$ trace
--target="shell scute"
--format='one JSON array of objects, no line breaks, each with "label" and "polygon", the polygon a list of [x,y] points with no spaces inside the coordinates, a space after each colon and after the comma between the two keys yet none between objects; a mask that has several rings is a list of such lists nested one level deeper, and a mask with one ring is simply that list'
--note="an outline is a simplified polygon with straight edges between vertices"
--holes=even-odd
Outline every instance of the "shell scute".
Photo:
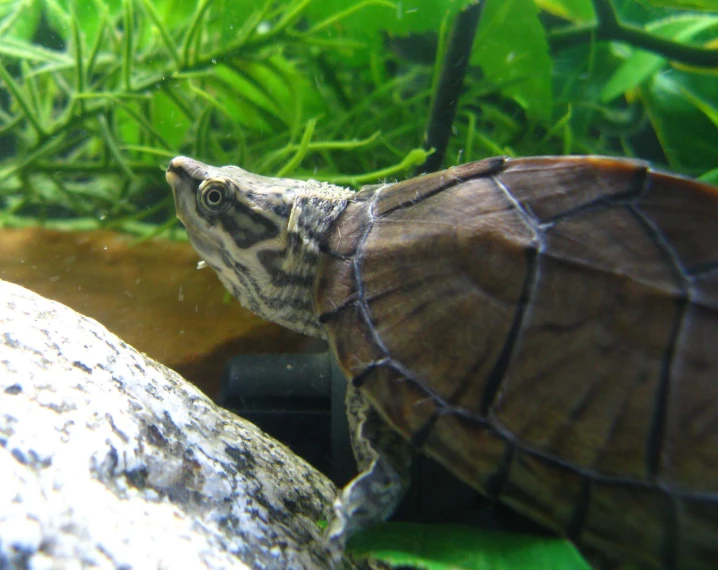
[{"label": "shell scute", "polygon": [[[538,222],[545,223],[578,210],[599,204],[635,196],[641,193],[645,188],[648,171],[647,164],[639,161],[601,157],[537,157],[510,161],[500,175],[502,185]],[[537,191],[538,188],[549,191]]]},{"label": "shell scute", "polygon": [[603,207],[560,220],[546,230],[543,239],[545,253],[539,257],[527,313],[522,321],[521,334],[514,347],[511,365],[505,375],[494,408],[497,420],[506,429],[544,453],[615,476],[642,478],[648,473],[647,441],[653,426],[654,407],[659,399],[666,347],[671,345],[681,309],[681,288],[673,268],[666,264],[658,247],[641,230],[639,222],[624,207]]},{"label": "shell scute", "polygon": [[[686,309],[681,329],[677,339],[670,371],[671,378],[681,379],[672,383],[670,387],[670,399],[667,403],[666,418],[665,444],[660,472],[661,479],[684,489],[699,488],[718,494],[718,419],[714,405],[718,400],[718,384],[715,373],[716,345],[716,332],[718,328],[718,311],[713,303],[709,308],[690,304]],[[718,290],[718,269],[693,280],[694,287],[701,292],[700,300],[715,303],[715,295]]]},{"label": "shell scute", "polygon": [[718,189],[705,185],[698,185],[693,181],[660,173],[652,173],[649,190],[636,201],[636,207],[660,233],[662,237],[675,254],[680,266],[686,273],[691,274],[709,267],[718,268],[718,222]]},{"label": "shell scute", "polygon": [[516,507],[535,520],[557,531],[568,531],[569,535],[573,534],[577,518],[585,506],[585,482],[579,474],[566,466],[520,449],[515,449],[501,491],[502,501],[511,506]]},{"label": "shell scute", "polygon": [[382,217],[392,212],[420,202],[450,187],[478,177],[485,177],[501,170],[505,163],[505,158],[497,157],[453,167],[447,170],[424,175],[394,184],[384,189],[372,207],[372,214],[376,217]]},{"label": "shell scute", "polygon": [[424,444],[424,448],[431,449],[438,446],[443,448],[446,461],[452,465],[452,470],[462,479],[492,498],[496,497],[504,483],[510,462],[512,447],[503,437],[486,422],[477,421],[469,417],[455,413],[444,408],[438,416]]},{"label": "shell scute", "polygon": [[425,426],[431,423],[441,406],[437,400],[427,388],[419,383],[406,378],[405,374],[393,367],[391,362],[381,362],[371,368],[361,376],[361,389],[373,405],[381,407],[385,414],[391,418],[391,425],[408,440],[421,431]]},{"label": "shell scute", "polygon": [[371,214],[364,201],[352,200],[338,217],[335,223],[323,237],[320,246],[321,250],[336,257],[349,257],[355,254],[365,236],[367,229],[371,224]]},{"label": "shell scute", "polygon": [[[628,485],[620,481],[592,481],[590,491],[590,499],[581,536],[581,540],[605,551],[616,551],[619,556],[631,558],[637,562],[652,567],[675,567],[675,547],[677,543],[675,520],[676,506],[672,497],[656,488]],[[616,516],[616,505],[620,505],[621,517]],[[691,564],[683,565],[683,560],[679,568],[694,568]]]}]

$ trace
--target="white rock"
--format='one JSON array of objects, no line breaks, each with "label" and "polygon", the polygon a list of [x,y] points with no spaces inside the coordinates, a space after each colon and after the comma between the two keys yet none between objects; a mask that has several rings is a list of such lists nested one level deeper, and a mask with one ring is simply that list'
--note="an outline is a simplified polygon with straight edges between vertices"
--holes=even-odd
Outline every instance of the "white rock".
[{"label": "white rock", "polygon": [[0,568],[69,569],[92,566],[98,568],[324,568],[327,559],[316,522],[327,517],[336,491],[326,478],[253,425],[221,409],[181,377],[125,344],[95,321],[15,285],[0,281]]}]

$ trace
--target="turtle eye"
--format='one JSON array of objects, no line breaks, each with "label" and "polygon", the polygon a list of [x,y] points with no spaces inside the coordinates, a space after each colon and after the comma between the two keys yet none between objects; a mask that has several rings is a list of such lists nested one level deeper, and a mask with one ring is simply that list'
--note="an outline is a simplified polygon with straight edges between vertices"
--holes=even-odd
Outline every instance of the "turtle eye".
[{"label": "turtle eye", "polygon": [[228,210],[232,204],[232,193],[225,183],[218,181],[213,181],[200,188],[198,195],[198,205],[203,212],[209,215],[218,215]]}]

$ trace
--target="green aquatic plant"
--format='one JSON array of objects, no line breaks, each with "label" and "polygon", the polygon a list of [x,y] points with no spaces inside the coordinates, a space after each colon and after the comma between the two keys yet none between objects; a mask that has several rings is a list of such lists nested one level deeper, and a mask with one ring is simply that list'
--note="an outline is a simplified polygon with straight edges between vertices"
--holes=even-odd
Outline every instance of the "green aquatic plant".
[{"label": "green aquatic plant", "polygon": [[[414,172],[438,144],[433,135],[441,132],[449,145],[436,156],[448,165],[493,155],[604,153],[645,157],[679,172],[700,176],[717,167],[718,87],[715,39],[718,17],[709,11],[713,0],[691,0],[691,12],[678,11],[685,3],[661,1],[659,7],[622,0],[484,0],[476,10],[476,38],[468,44],[466,74],[455,79],[457,90],[438,91],[448,69],[454,23],[476,4],[468,0],[202,0],[195,3],[172,0],[6,0],[0,4],[0,217],[4,224],[47,223],[73,227],[117,227],[132,231],[152,231],[152,224],[173,223],[173,208],[161,174],[169,158],[181,152],[212,163],[234,163],[264,174],[319,178],[356,186],[383,178],[401,178]],[[429,113],[433,101],[435,108],[455,107],[455,119],[446,121]]]}]

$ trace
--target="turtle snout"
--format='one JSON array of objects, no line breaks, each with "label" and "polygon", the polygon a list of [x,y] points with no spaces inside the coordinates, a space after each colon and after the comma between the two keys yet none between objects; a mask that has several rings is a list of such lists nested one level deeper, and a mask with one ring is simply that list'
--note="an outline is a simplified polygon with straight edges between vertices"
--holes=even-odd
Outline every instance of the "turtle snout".
[{"label": "turtle snout", "polygon": [[182,180],[191,180],[192,178],[185,166],[187,158],[179,156],[171,160],[166,171],[166,181],[174,188]]},{"label": "turtle snout", "polygon": [[201,181],[192,176],[192,171],[188,166],[187,162],[192,160],[180,156],[171,160],[166,171],[166,179],[172,190],[176,209],[177,217],[186,225],[187,214],[190,210],[189,206],[194,203],[196,193]]},{"label": "turtle snout", "polygon": [[185,156],[179,156],[172,159],[169,164],[166,173],[167,180],[172,184],[171,176],[177,176],[188,181],[190,180],[199,183],[209,176],[209,167],[205,164],[201,162]]}]

